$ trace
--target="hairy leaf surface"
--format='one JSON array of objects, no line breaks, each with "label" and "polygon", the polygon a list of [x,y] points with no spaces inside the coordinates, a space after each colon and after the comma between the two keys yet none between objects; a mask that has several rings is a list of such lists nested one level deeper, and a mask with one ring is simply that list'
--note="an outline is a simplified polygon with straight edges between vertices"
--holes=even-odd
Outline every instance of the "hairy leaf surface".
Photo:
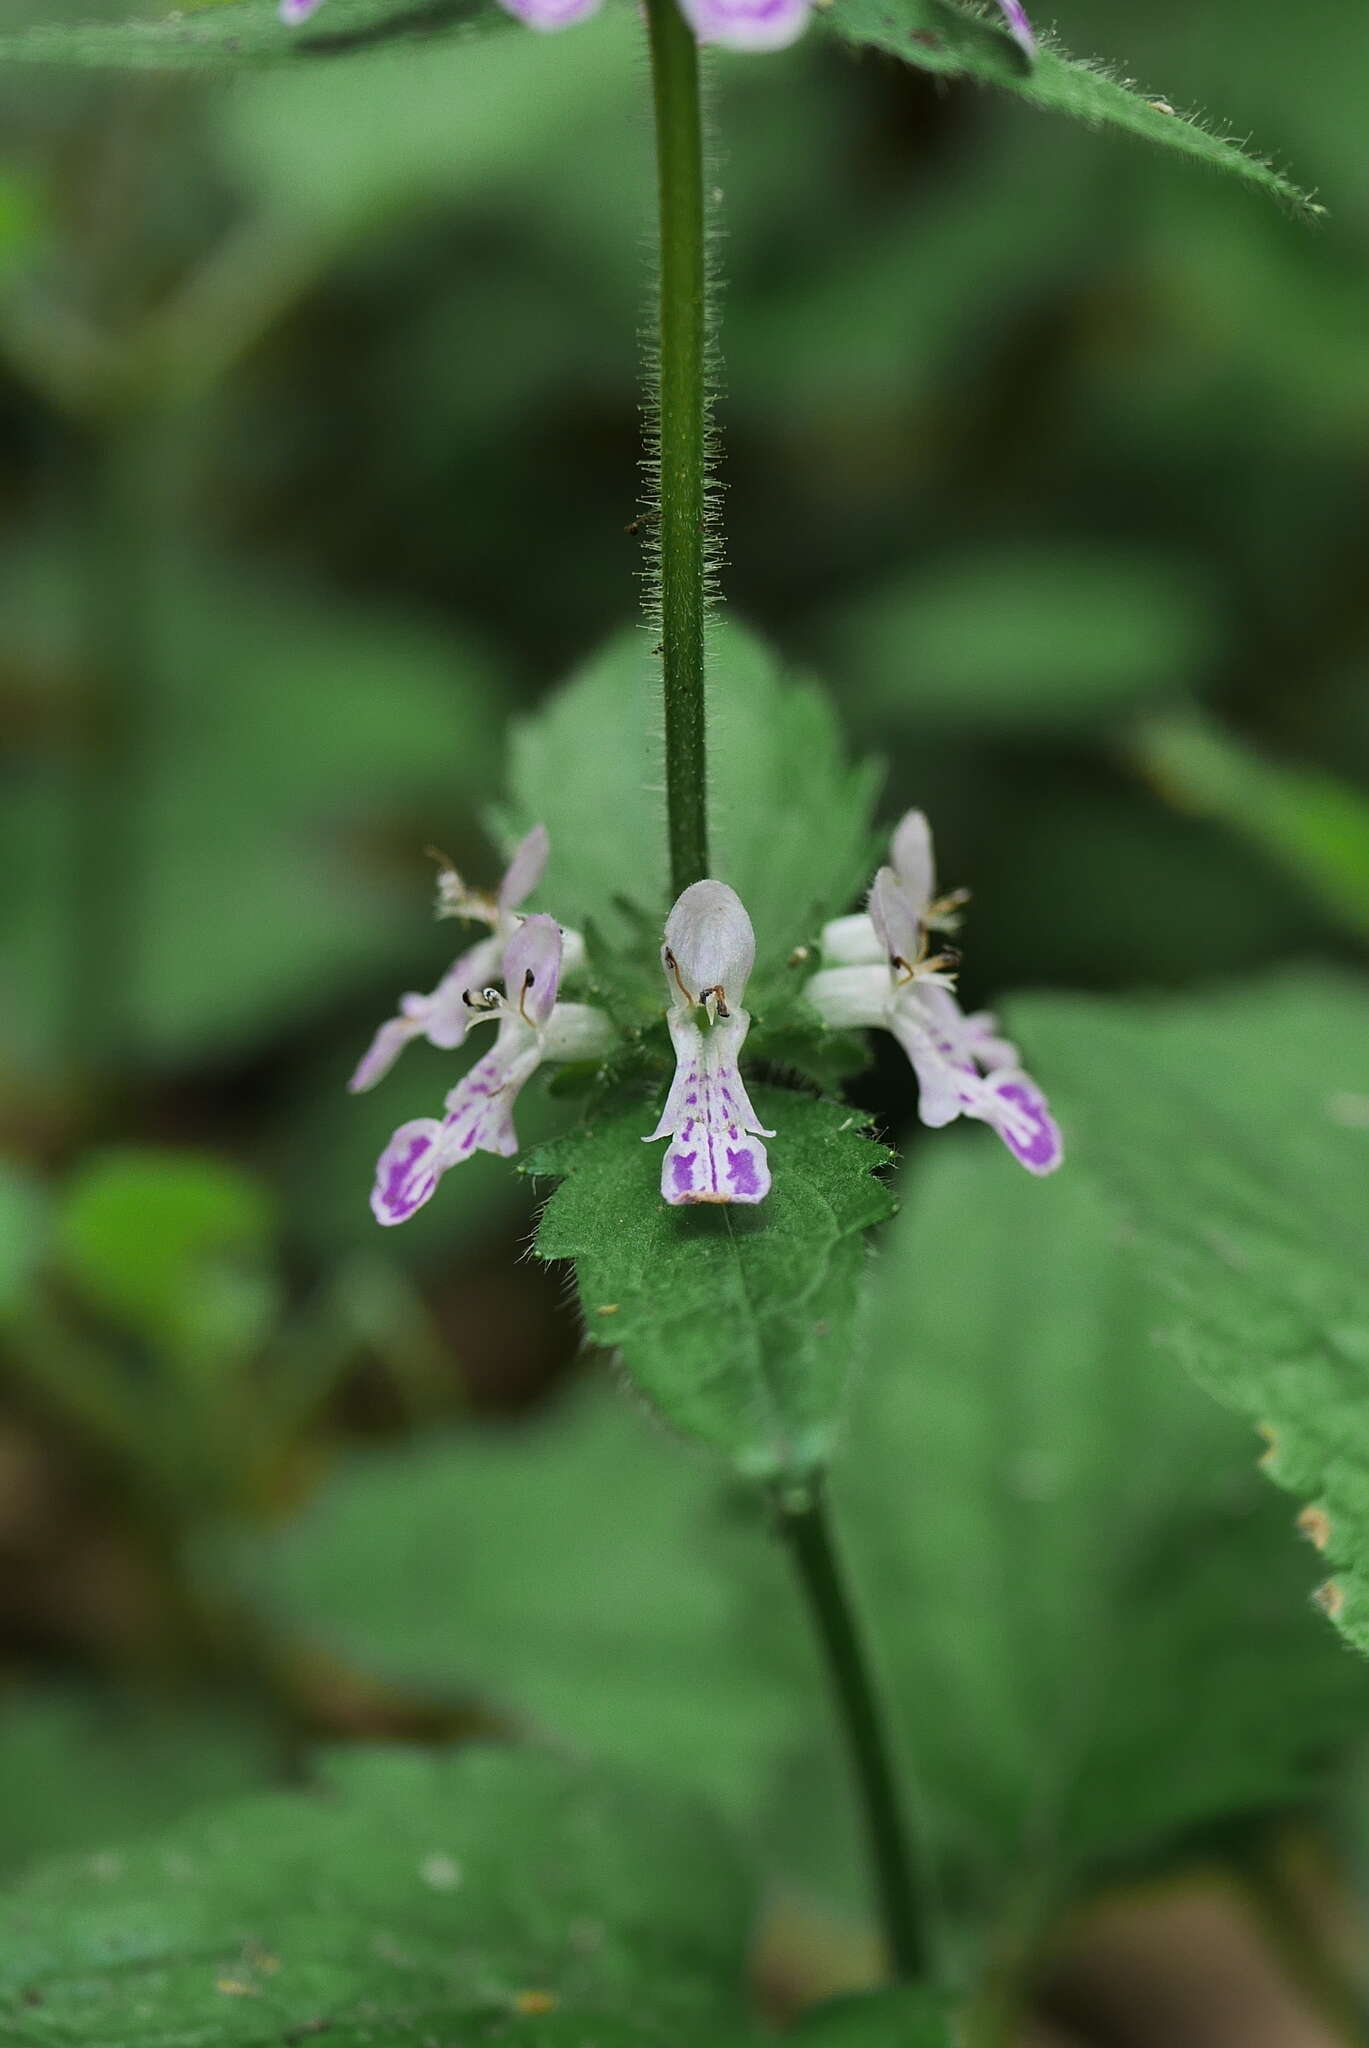
[{"label": "hairy leaf surface", "polygon": [[892,1213],[892,1197],[873,1172],[891,1156],[862,1133],[860,1118],[836,1105],[769,1088],[755,1091],[756,1112],[777,1134],[767,1142],[774,1176],[773,1190],[760,1206],[668,1207],[660,1195],[661,1146],[643,1143],[655,1120],[643,1107],[603,1119],[531,1155],[524,1170],[561,1179],[544,1212],[535,1242],[539,1257],[573,1260],[589,1340],[618,1350],[631,1376],[671,1426],[714,1447],[752,1476],[798,1478],[827,1462],[851,1363],[857,1295],[866,1257],[862,1233]]},{"label": "hairy leaf surface", "polygon": [[1354,1643],[1369,1650],[1369,1276],[1364,1259],[1369,1210],[1369,987],[1355,977],[1305,972],[1209,997],[1149,1005],[1043,999],[1019,1006],[1022,1025],[1051,1058],[1076,1109],[1077,1142],[1114,1186],[1143,1237],[1143,1256],[1170,1301],[1167,1336],[1196,1374],[1220,1399],[1266,1428],[1271,1446],[1262,1462],[1272,1476],[1310,1504],[1304,1531],[1325,1549],[1336,1573],[1322,1600]]},{"label": "hairy leaf surface", "polygon": [[878,48],[939,76],[968,79],[1007,91],[1040,111],[1063,114],[1094,128],[1115,128],[1237,176],[1301,212],[1321,211],[1293,181],[1245,146],[1241,140],[1171,106],[1097,64],[1073,58],[1047,38],[1042,40],[1035,63],[1030,65],[993,8],[983,11],[966,0],[837,0],[825,18],[833,32],[854,43]]}]

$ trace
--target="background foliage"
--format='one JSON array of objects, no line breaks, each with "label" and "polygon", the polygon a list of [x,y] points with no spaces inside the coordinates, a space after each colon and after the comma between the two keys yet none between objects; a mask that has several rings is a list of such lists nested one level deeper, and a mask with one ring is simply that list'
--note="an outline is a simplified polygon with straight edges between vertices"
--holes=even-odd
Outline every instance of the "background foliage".
[{"label": "background foliage", "polygon": [[[15,1895],[0,1975],[36,2043],[65,2026],[144,1923],[166,1857],[205,1858],[206,1886],[159,1928],[166,2038],[204,2012],[297,2027],[350,1998],[347,1942],[315,1952],[298,2002],[260,1963],[298,1867],[282,1860],[242,1891],[223,1844],[274,1832],[287,1802],[330,1855],[349,1833],[424,1823],[395,1866],[337,1881],[423,1948],[421,1873],[491,1860],[491,1887],[518,1892],[479,1816],[498,1798],[570,1826],[582,1765],[445,1755],[469,1733],[531,1732],[588,1758],[629,1822],[586,1874],[586,1898],[530,1894],[531,1926],[471,1895],[476,1978],[418,1961],[399,2024],[489,2025],[524,1991],[563,2005],[526,2015],[525,2040],[745,2039],[740,2003],[722,2014],[671,2006],[669,1975],[739,1968],[754,1879],[824,1929],[775,1969],[774,2010],[864,1974],[845,1943],[864,1906],[816,1670],[760,1509],[606,1382],[620,1342],[638,1386],[745,1471],[826,1449],[853,1368],[835,1497],[914,1771],[941,1898],[942,1943],[1037,1979],[1062,1911],[1125,1879],[1194,1865],[1263,1870],[1271,1830],[1296,1817],[1344,1875],[1363,1859],[1342,1786],[1365,1722],[1362,1271],[1369,923],[1369,58],[1354,0],[1243,7],[1060,0],[1062,47],[1103,56],[1142,85],[1131,127],[1169,140],[1189,107],[1252,138],[1328,211],[1271,202],[1210,134],[1164,149],[1108,126],[1112,87],[1052,56],[1034,82],[983,19],[939,0],[861,1],[788,53],[716,64],[727,537],[716,745],[720,847],[769,941],[756,1037],[773,1076],[836,1077],[789,1008],[778,961],[853,897],[876,844],[869,811],[933,814],[946,881],[974,887],[963,986],[971,1003],[1027,989],[1012,1017],[1063,1111],[1072,1165],[1057,1186],[1013,1180],[983,1132],[924,1145],[891,1048],[850,1084],[854,1109],[903,1150],[902,1212],[869,1265],[853,1233],[887,1205],[853,1128],[822,1318],[847,1334],[804,1387],[808,1407],[757,1423],[693,1370],[662,1399],[651,1293],[590,1269],[623,1321],[584,1357],[562,1269],[523,1256],[547,1191],[479,1157],[412,1226],[379,1240],[366,1208],[371,1163],[390,1128],[431,1109],[452,1067],[426,1046],[382,1090],[343,1092],[357,1054],[398,990],[431,986],[451,957],[423,848],[492,880],[502,831],[542,817],[555,840],[549,908],[595,916],[620,956],[640,922],[612,899],[651,896],[661,845],[645,641],[629,627],[641,540],[636,336],[647,282],[650,142],[630,9],[560,39],[508,31],[355,49],[348,61],[247,68],[226,84],[199,62],[279,47],[268,0],[192,11],[134,75],[120,7],[0,7],[0,1787]],[[519,1130],[554,1195],[541,1250],[584,1254],[602,1192],[576,1166],[578,1103],[529,1095]],[[556,1970],[555,1928],[641,1890],[646,1943]],[[649,1852],[660,1828],[709,1854],[709,1803],[729,1827],[716,1919]],[[841,2012],[813,2040],[905,2039],[913,2021]],[[324,23],[362,43],[405,11],[334,0]],[[44,1928],[63,1946],[50,2009],[28,2001]],[[208,1992],[183,1955],[207,1942],[247,1994]],[[70,73],[48,61],[64,21],[90,29]],[[799,1148],[846,1120],[815,1104]],[[610,992],[626,1014],[650,1000],[628,974]]]}]

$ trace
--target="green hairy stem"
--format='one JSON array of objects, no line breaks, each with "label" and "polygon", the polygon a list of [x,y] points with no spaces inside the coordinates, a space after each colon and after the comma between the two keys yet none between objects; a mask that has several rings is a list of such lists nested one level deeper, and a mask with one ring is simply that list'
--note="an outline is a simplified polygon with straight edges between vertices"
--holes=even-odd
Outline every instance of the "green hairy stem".
[{"label": "green hairy stem", "polygon": [[[698,48],[675,0],[646,0],[657,145],[660,239],[660,300],[656,367],[657,560],[665,722],[666,795],[672,886],[675,894],[709,874],[705,705],[705,627],[709,590],[709,315],[702,116]],[[890,1959],[899,1977],[916,1980],[928,1969],[923,1915],[880,1703],[833,1542],[821,1493],[815,1488],[800,1501],[779,1500],[777,1513],[825,1662],[852,1767]]]},{"label": "green hairy stem", "polygon": [[841,1724],[861,1810],[886,1944],[897,1977],[914,1982],[928,1974],[926,1921],[886,1729],[866,1650],[835,1546],[823,1496],[816,1487],[800,1504],[779,1504],[778,1521],[805,1594]]},{"label": "green hairy stem", "polygon": [[703,129],[697,44],[675,0],[646,0],[657,142],[659,197],[659,315],[655,389],[658,475],[657,555],[665,724],[666,793],[672,888],[675,894],[709,873],[705,709],[705,625],[708,583],[708,285],[705,218]]}]

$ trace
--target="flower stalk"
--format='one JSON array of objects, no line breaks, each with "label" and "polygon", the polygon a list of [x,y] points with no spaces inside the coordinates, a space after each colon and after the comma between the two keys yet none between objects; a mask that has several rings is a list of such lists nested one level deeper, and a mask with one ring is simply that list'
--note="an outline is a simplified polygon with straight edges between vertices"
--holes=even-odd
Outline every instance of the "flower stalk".
[{"label": "flower stalk", "polygon": [[655,370],[656,562],[665,723],[666,792],[672,892],[676,896],[709,874],[705,708],[705,624],[708,594],[709,409],[707,367],[709,321],[700,60],[695,36],[674,0],[646,0],[657,147],[659,210],[659,299]]},{"label": "flower stalk", "polygon": [[912,1983],[928,1976],[927,1921],[888,1737],[864,1641],[836,1548],[822,1490],[816,1483],[802,1499],[777,1501],[777,1521],[803,1589],[841,1724],[862,1816],[885,1942],[896,1977]]},{"label": "flower stalk", "polygon": [[[660,224],[656,442],[658,496],[656,534],[665,724],[666,789],[671,870],[677,920],[701,885],[732,896],[709,875],[705,706],[705,628],[709,591],[709,320],[703,137],[698,47],[676,0],[645,0],[656,126]],[[880,1701],[855,1612],[840,1568],[821,1490],[815,1485],[800,1499],[777,1498],[777,1519],[807,1603],[845,1739],[871,1857],[874,1884],[893,1968],[901,1979],[925,1976],[928,1959],[919,1891]],[[689,1159],[690,1184],[679,1200],[742,1198],[697,1186],[695,1125],[683,1124],[667,1157]],[[680,1063],[681,1116],[702,1074],[690,1043]],[[764,1148],[748,1137],[745,1142],[760,1193]],[[668,976],[679,971],[668,925],[664,957]],[[744,987],[750,952],[733,978]],[[721,977],[701,968],[695,979],[713,983]]]}]

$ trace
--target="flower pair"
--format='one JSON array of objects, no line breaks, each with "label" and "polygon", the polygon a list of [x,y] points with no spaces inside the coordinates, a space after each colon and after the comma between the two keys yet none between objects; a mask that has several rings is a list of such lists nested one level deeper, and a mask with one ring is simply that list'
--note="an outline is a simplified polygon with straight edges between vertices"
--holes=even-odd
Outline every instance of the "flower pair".
[{"label": "flower pair", "polygon": [[1016,1046],[998,1036],[994,1018],[988,1012],[965,1016],[953,994],[955,954],[932,951],[933,936],[955,930],[964,893],[937,897],[931,832],[924,814],[911,810],[891,837],[891,864],[880,869],[870,890],[866,913],[834,920],[824,928],[820,942],[824,965],[805,987],[807,1002],[830,1029],[877,1027],[891,1031],[907,1056],[919,1082],[919,1117],[928,1127],[940,1127],[963,1115],[989,1124],[1026,1169],[1039,1176],[1054,1171],[1063,1158],[1063,1143],[1042,1092],[1022,1069]]},{"label": "flower pair", "polygon": [[[494,1045],[446,1095],[443,1118],[417,1118],[398,1127],[379,1162],[371,1207],[382,1225],[404,1222],[431,1197],[443,1173],[482,1150],[510,1157],[518,1148],[512,1110],[523,1086],[543,1062],[600,1061],[614,1044],[608,1015],[590,1005],[561,999],[561,983],[584,963],[583,940],[544,913],[522,914],[520,907],[542,880],[550,851],[547,831],[539,824],[518,845],[496,896],[470,891],[448,863],[438,875],[438,914],[486,922],[490,934],[462,954],[430,995],[406,994],[397,1016],[383,1023],[351,1079],[354,1091],[374,1086],[414,1036],[451,1050],[480,1022],[497,1025]],[[955,955],[933,949],[934,936],[955,929],[963,894],[937,897],[930,828],[921,812],[908,812],[892,836],[891,863],[877,872],[865,912],[833,920],[821,932],[822,967],[804,987],[806,1002],[828,1029],[887,1028],[904,1049],[918,1079],[920,1120],[937,1128],[963,1116],[988,1124],[1030,1173],[1049,1174],[1064,1157],[1060,1134],[1043,1095],[987,1013],[964,1015],[953,992]],[[703,880],[682,891],[667,919],[661,953],[676,1070],[659,1122],[644,1142],[671,1139],[662,1163],[661,1198],[671,1206],[762,1202],[772,1185],[764,1138],[776,1135],[760,1124],[741,1076],[740,1059],[751,1021],[743,1001],[756,954],[753,924],[735,891],[718,880]],[[496,973],[504,987],[484,985]]]},{"label": "flower pair", "polygon": [[[469,891],[449,865],[438,876],[439,914],[481,919],[491,927],[490,936],[462,954],[430,995],[406,994],[397,1016],[383,1023],[350,1080],[353,1091],[367,1090],[385,1075],[406,1043],[420,1035],[443,1050],[456,1047],[476,1023],[496,1022],[495,1044],[447,1095],[442,1118],[411,1119],[396,1130],[377,1164],[372,1211],[385,1226],[405,1222],[430,1199],[444,1173],[481,1150],[511,1157],[518,1149],[512,1109],[523,1086],[542,1063],[601,1060],[614,1042],[609,1018],[590,1005],[560,1000],[561,982],[584,961],[583,941],[546,914],[519,915],[519,907],[542,879],[550,846],[540,824],[520,843],[495,898]],[[705,880],[684,891],[668,918],[661,957],[669,998],[667,1021],[677,1060],[676,1075],[657,1129],[646,1142],[671,1136],[662,1171],[662,1196],[671,1205],[762,1201],[771,1184],[762,1131],[741,1080],[738,1059],[751,1020],[741,1002],[754,958],[754,933],[744,906],[726,884]],[[498,972],[503,989],[481,983]]]},{"label": "flower pair", "polygon": [[[678,0],[681,10],[700,42],[753,51],[780,49],[794,42],[806,28],[813,0]],[[505,9],[536,30],[555,31],[590,17],[599,10],[602,0],[500,0]],[[997,0],[1011,35],[1031,61],[1037,55],[1034,34],[1020,0]],[[289,26],[301,23],[316,11],[323,0],[280,0],[280,19]]]}]

